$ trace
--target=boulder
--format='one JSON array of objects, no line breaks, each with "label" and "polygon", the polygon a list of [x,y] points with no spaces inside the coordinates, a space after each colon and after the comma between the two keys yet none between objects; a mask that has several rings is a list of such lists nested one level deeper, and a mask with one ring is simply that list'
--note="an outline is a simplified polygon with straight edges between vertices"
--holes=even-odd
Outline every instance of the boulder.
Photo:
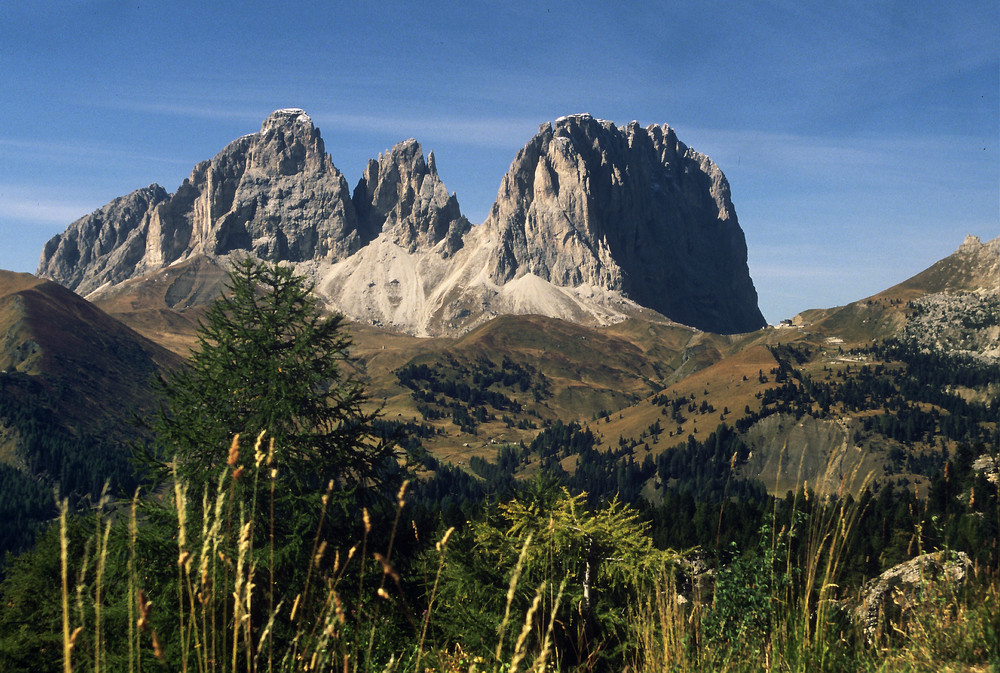
[{"label": "boulder", "polygon": [[864,585],[859,604],[853,611],[854,618],[863,629],[867,641],[874,642],[882,635],[905,626],[913,609],[923,601],[931,588],[942,588],[955,589],[964,583],[973,565],[967,553],[940,551],[919,556],[891,568]]}]

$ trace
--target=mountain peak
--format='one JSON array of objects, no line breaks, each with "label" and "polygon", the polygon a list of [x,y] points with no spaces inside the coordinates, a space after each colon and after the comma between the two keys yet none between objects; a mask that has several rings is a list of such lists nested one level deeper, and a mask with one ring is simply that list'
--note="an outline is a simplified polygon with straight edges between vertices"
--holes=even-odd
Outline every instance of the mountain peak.
[{"label": "mountain peak", "polygon": [[974,250],[979,248],[982,244],[980,237],[972,234],[968,234],[958,249],[959,251],[966,250]]},{"label": "mountain peak", "polygon": [[564,125],[585,123],[592,122],[596,122],[600,124],[613,124],[610,121],[597,118],[587,112],[582,112],[558,117],[554,122],[556,126]]},{"label": "mountain peak", "polygon": [[417,333],[458,332],[500,313],[540,313],[573,321],[609,322],[645,308],[704,331],[749,332],[764,325],[746,262],[746,245],[729,196],[729,184],[714,162],[682,145],[667,125],[643,128],[634,122],[622,127],[583,112],[545,123],[518,154],[502,182],[488,220],[473,228],[440,178],[436,159],[410,137],[369,161],[353,193],[326,152],[320,132],[304,109],[284,107],[269,114],[258,133],[245,134],[196,167],[173,195],[162,190],[140,191],[76,222],[45,246],[38,273],[86,295],[200,256],[224,260],[232,253],[249,253],[260,258],[310,264],[331,306],[357,319],[369,319]]},{"label": "mountain peak", "polygon": [[501,185],[498,196],[485,225],[499,243],[486,268],[493,282],[502,285],[530,274],[561,287],[592,286],[619,292],[640,304],[687,325],[714,332],[748,332],[765,325],[748,269],[745,239],[737,221],[725,176],[711,160],[679,142],[668,126],[643,128],[634,123],[620,130],[611,122],[580,114],[557,118],[553,124],[543,124],[535,137],[517,155]]},{"label": "mountain peak", "polygon": [[412,253],[419,248],[430,249],[445,241],[440,251],[445,256],[451,255],[462,246],[462,238],[471,226],[462,214],[456,196],[450,195],[438,175],[433,152],[425,160],[421,144],[411,137],[379,155],[378,160],[370,160],[362,177],[353,193],[352,201],[358,214],[359,226],[371,239],[385,233],[396,244]]},{"label": "mountain peak", "polygon": [[271,130],[278,127],[302,126],[311,129],[314,127],[311,117],[302,109],[298,108],[284,108],[272,112],[263,122],[261,128],[261,133],[266,133]]}]

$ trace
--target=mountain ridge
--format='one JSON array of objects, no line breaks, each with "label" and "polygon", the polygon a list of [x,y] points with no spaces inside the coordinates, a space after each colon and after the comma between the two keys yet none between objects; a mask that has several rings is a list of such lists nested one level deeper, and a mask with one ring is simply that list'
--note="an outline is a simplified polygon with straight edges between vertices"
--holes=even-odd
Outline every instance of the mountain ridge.
[{"label": "mountain ridge", "polygon": [[[325,150],[321,134],[304,110],[289,108],[273,112],[256,132],[234,140],[209,160],[200,162],[173,195],[155,184],[119,198],[74,223],[44,246],[37,273],[93,298],[127,280],[151,274],[200,255],[221,260],[244,254],[305,265],[331,306],[351,317],[420,335],[459,334],[500,313],[538,313],[588,324],[607,324],[650,309],[669,320],[716,332],[747,332],[765,325],[746,262],[746,243],[733,210],[726,178],[711,160],[681,144],[668,126],[615,125],[586,115],[563,117],[544,125],[512,162],[486,223],[473,227],[439,178],[433,153],[426,156],[416,140],[406,140],[369,162],[353,193]],[[383,269],[397,267],[402,277],[384,278]]]},{"label": "mountain ridge", "polygon": [[809,309],[798,314],[791,320],[794,324],[807,329],[835,333],[850,340],[861,334],[882,338],[893,335],[903,328],[915,309],[913,302],[936,296],[946,299],[961,294],[975,295],[981,302],[990,303],[1000,301],[1000,237],[984,242],[977,236],[969,234],[954,252],[938,260],[926,269],[878,293],[843,306],[820,309]]}]

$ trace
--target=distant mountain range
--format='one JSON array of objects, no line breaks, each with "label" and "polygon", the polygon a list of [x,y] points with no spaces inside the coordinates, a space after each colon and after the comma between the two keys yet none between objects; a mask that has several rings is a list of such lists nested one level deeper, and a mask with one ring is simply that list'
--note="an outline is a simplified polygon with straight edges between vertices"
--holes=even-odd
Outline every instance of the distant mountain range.
[{"label": "distant mountain range", "polygon": [[745,333],[765,325],[746,262],[747,251],[724,174],[709,158],[686,147],[668,126],[616,125],[587,115],[572,115],[543,125],[511,163],[486,222],[472,227],[438,176],[433,152],[426,157],[412,138],[370,161],[353,193],[327,153],[320,133],[304,110],[286,109],[270,114],[259,131],[233,141],[212,159],[199,163],[173,194],[154,184],[117,199],[71,225],[45,245],[37,273],[89,297],[99,298],[127,280],[154,278],[171,267],[202,257],[224,263],[232,255],[248,254],[295,263],[314,278],[332,308],[358,321],[417,335],[460,334],[500,314],[538,314],[588,325],[610,324],[630,316],[646,315],[717,333]]}]

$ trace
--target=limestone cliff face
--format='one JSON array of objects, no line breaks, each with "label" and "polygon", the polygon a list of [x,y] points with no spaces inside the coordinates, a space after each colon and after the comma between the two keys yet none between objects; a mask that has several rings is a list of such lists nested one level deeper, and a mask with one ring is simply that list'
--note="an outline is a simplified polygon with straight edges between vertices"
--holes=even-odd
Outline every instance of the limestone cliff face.
[{"label": "limestone cliff face", "polygon": [[287,109],[274,112],[265,120],[259,132],[236,139],[211,160],[200,163],[172,196],[156,184],[122,198],[77,221],[45,245],[37,274],[57,281],[82,294],[159,269],[195,255],[219,256],[241,249],[265,258],[298,261],[313,259],[338,260],[355,253],[366,241],[359,232],[347,182],[326,153],[320,134],[303,110]]},{"label": "limestone cliff face", "polygon": [[561,287],[594,286],[622,292],[626,297],[682,323],[715,332],[747,332],[765,325],[748,269],[746,244],[731,201],[728,181],[716,165],[707,157],[687,148],[667,125],[642,128],[634,122],[622,128],[587,115],[573,115],[542,126],[536,136],[519,152],[504,180],[485,226],[493,230],[499,244],[489,263],[490,276],[501,285],[530,272]]},{"label": "limestone cliff face", "polygon": [[440,248],[441,255],[446,258],[462,247],[462,238],[468,231],[471,225],[461,213],[456,195],[449,193],[438,175],[433,151],[425,160],[420,144],[413,138],[398,144],[376,160],[370,160],[362,177],[354,191],[353,200],[361,228],[374,238],[381,232],[387,235],[392,242],[412,253],[419,249]]},{"label": "limestone cliff face", "polygon": [[714,162],[683,145],[668,126],[641,127],[634,122],[622,128],[583,114],[546,123],[518,154],[504,178],[489,217],[482,226],[472,228],[437,173],[435,158],[410,138],[369,162],[352,195],[309,116],[299,108],[272,112],[259,131],[233,141],[210,160],[199,163],[173,195],[155,184],[119,199],[75,222],[45,245],[37,273],[94,298],[125,282],[198,257],[223,260],[235,252],[299,264],[331,306],[352,318],[422,335],[460,333],[501,313],[535,313],[588,324],[605,324],[647,312],[706,331],[748,332],[764,324],[747,267],[745,241],[730,200],[728,183]]},{"label": "limestone cliff face", "polygon": [[45,244],[38,269],[37,275],[55,280],[68,288],[95,287],[103,283],[113,284],[127,280],[136,274],[146,252],[146,234],[157,207],[168,201],[169,195],[161,186],[154,184],[116,199],[91,214],[72,223],[64,233],[55,236]]}]

